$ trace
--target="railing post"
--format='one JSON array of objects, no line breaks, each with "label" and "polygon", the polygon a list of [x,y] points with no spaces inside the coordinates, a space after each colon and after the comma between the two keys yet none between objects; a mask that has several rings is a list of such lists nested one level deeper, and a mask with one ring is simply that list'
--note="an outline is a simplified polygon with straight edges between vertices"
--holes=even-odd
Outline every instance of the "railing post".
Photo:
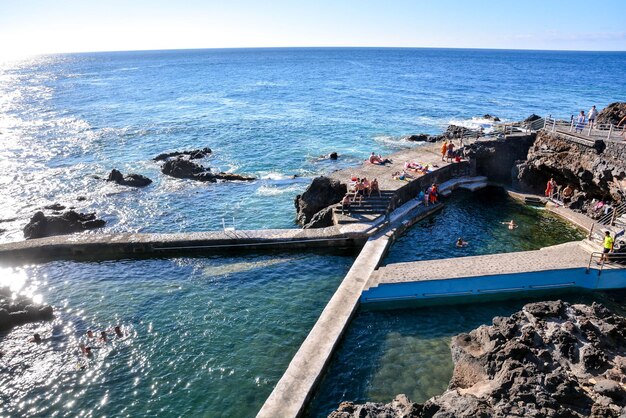
[{"label": "railing post", "polygon": [[573,119],[574,118],[571,118],[570,125],[569,133],[570,132],[572,132],[574,126]]},{"label": "railing post", "polygon": [[609,132],[607,138],[607,140],[610,140],[612,133],[613,128],[613,124],[610,124]]},{"label": "railing post", "polygon": [[554,118],[553,121],[552,132],[555,132],[556,122],[556,121]]},{"label": "railing post", "polygon": [[591,134],[592,127],[592,123],[590,121],[588,124],[589,127],[587,136],[589,137]]},{"label": "railing post", "polygon": [[617,208],[615,207],[613,207],[613,212],[609,225],[613,226],[614,224],[617,212]]},{"label": "railing post", "polygon": [[546,129],[546,127],[549,116],[545,118],[544,119],[543,129]]}]

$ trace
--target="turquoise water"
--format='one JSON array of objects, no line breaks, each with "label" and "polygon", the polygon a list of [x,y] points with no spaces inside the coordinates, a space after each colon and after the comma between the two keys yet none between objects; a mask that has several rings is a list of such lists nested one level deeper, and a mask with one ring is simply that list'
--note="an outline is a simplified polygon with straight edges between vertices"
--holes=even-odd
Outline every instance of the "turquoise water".
[{"label": "turquoise water", "polygon": [[[446,202],[442,211],[413,227],[395,242],[383,263],[393,263],[446,258],[531,250],[566,242],[583,239],[585,235],[578,230],[542,208],[524,205],[509,197],[501,188],[487,188],[474,193],[457,189]],[[470,245],[459,249],[454,245],[460,236]],[[501,223],[514,220],[518,227],[512,230]]]},{"label": "turquoise water", "polygon": [[[0,271],[3,283],[10,283],[56,307],[56,318],[54,322],[18,327],[0,340],[0,414],[4,416],[23,416],[210,417],[249,417],[254,415],[271,391],[351,264],[353,257],[327,254],[268,254],[238,258],[181,258],[90,263],[60,262]],[[86,340],[87,329],[98,331],[111,328],[119,323],[127,335],[124,339],[113,338],[106,344]],[[79,356],[79,342],[95,345],[94,358],[86,361]],[[45,340],[41,345],[29,343],[26,338],[38,331]]]},{"label": "turquoise water", "polygon": [[[412,401],[421,402],[444,391],[452,375],[453,366],[449,345],[452,336],[491,322],[494,316],[511,314],[535,298],[520,296],[515,300],[492,302],[477,302],[462,305],[389,310],[372,309],[365,306],[359,309],[330,365],[309,410],[309,417],[324,417],[344,400],[388,402],[397,394],[406,393]],[[478,192],[455,191],[446,201],[444,209],[437,214],[415,225],[393,244],[384,262],[391,263],[538,249],[542,247],[584,238],[582,233],[546,211],[521,204],[509,197],[500,189],[491,188]],[[618,296],[578,294],[571,295],[545,294],[540,299],[564,297],[569,300],[588,302],[594,300],[604,301],[624,312],[626,307],[622,300],[626,292],[618,292]],[[469,242],[469,246],[459,249],[454,244],[459,235]],[[500,222],[512,219],[520,226],[514,230],[510,230]]]}]

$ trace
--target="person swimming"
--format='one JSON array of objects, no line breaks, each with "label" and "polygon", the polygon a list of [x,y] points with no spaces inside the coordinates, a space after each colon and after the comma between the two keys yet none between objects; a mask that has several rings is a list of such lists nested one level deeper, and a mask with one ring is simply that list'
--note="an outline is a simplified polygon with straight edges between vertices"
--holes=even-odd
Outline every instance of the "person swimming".
[{"label": "person swimming", "polygon": [[87,338],[94,338],[94,335],[92,330],[88,330],[87,333]]},{"label": "person swimming", "polygon": [[118,338],[119,337],[123,337],[124,334],[123,333],[121,330],[120,326],[119,325],[114,327],[114,331]]},{"label": "person swimming", "polygon": [[462,237],[459,237],[456,242],[456,244],[455,244],[457,248],[461,248],[465,247],[470,244],[469,243],[463,240]]},{"label": "person swimming", "polygon": [[511,230],[512,230],[518,227],[518,225],[513,221],[515,220],[511,220],[508,222],[502,222],[503,225],[507,225],[508,229]]},{"label": "person swimming", "polygon": [[107,335],[105,331],[101,331],[99,340],[105,342],[107,342]]},{"label": "person swimming", "polygon": [[32,342],[37,343],[37,344],[42,342],[42,341],[41,337],[39,333],[34,333],[30,340],[28,341]]}]

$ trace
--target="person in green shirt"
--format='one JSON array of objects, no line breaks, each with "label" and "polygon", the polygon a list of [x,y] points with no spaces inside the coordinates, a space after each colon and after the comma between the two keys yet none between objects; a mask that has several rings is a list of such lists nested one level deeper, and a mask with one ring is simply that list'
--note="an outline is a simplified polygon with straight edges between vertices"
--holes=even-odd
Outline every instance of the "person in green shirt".
[{"label": "person in green shirt", "polygon": [[603,253],[600,260],[599,264],[602,262],[608,262],[609,260],[608,255],[613,249],[614,244],[614,240],[611,236],[609,231],[606,231],[603,243]]}]

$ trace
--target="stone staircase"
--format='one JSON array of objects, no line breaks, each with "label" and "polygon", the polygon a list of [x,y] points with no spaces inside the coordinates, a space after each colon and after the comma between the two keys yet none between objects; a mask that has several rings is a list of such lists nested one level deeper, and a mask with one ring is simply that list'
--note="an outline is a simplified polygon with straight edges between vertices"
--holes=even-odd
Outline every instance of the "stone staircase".
[{"label": "stone staircase", "polygon": [[335,224],[344,224],[360,222],[367,222],[372,221],[385,214],[386,210],[394,196],[394,191],[389,191],[381,190],[381,197],[376,194],[372,194],[370,197],[364,196],[360,205],[357,203],[353,203],[350,207],[345,209],[343,215],[342,213],[341,204],[338,204],[333,207],[333,217],[335,221]]}]

